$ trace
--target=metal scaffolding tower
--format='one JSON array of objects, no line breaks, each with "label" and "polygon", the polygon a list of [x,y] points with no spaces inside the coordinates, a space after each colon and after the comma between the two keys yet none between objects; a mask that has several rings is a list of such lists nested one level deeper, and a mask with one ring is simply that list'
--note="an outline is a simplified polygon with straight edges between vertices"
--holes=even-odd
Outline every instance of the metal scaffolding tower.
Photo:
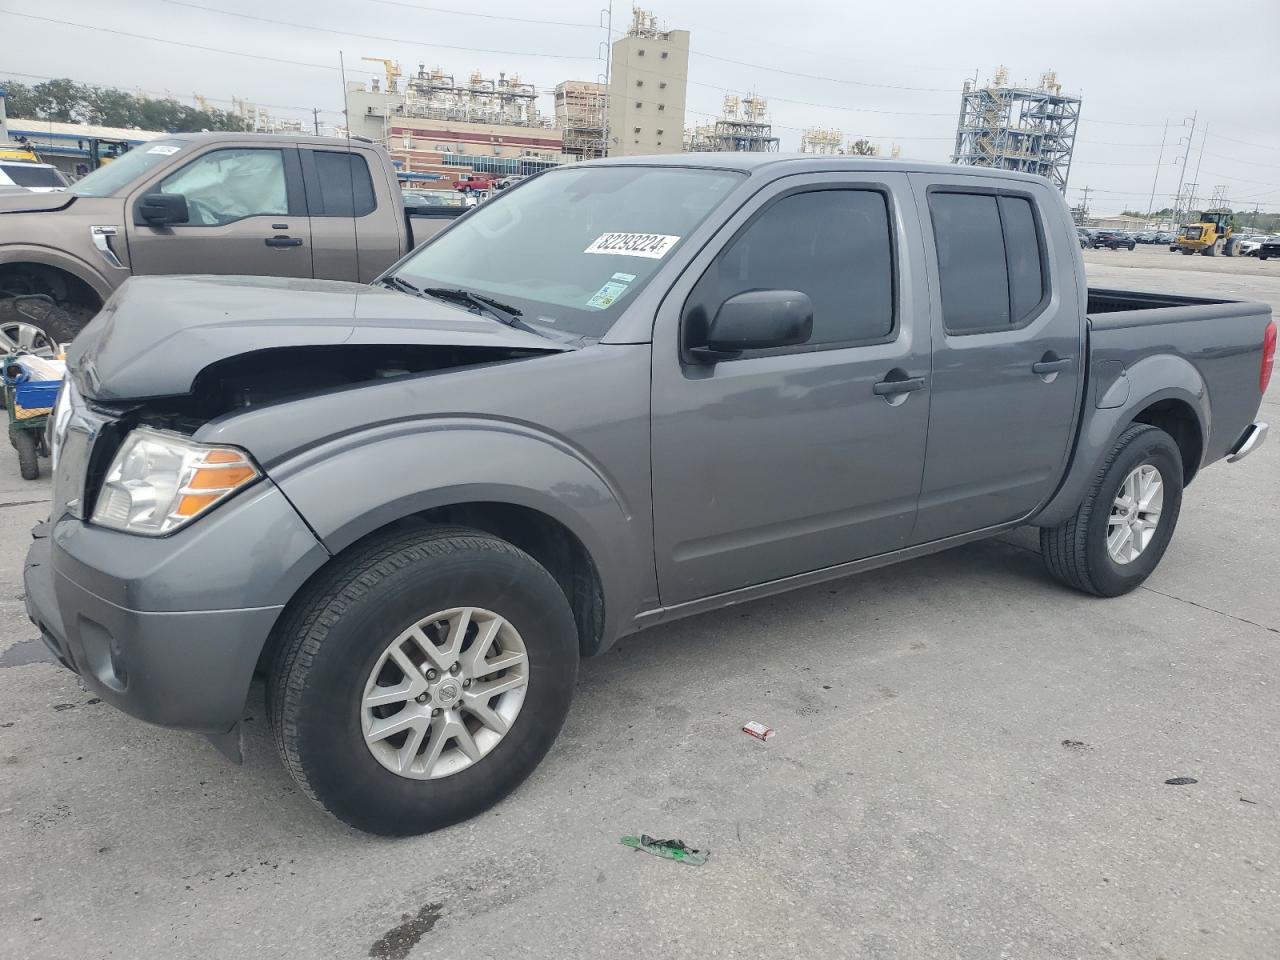
[{"label": "metal scaffolding tower", "polygon": [[1046,178],[1065,193],[1082,100],[1061,94],[1061,87],[1053,71],[1042,74],[1038,87],[1008,86],[1008,71],[1002,66],[988,85],[978,88],[976,80],[966,80],[962,92],[961,107],[952,162],[1033,173]]},{"label": "metal scaffolding tower", "polygon": [[777,152],[780,138],[773,136],[771,124],[767,118],[767,100],[753,94],[745,97],[725,96],[723,104],[723,117],[712,124],[698,127],[686,133],[686,149],[690,152]]}]

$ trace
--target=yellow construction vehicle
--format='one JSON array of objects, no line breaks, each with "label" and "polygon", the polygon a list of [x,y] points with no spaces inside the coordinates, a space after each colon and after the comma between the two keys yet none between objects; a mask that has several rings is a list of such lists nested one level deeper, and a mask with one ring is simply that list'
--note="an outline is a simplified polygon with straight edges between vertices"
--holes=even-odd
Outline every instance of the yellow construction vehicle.
[{"label": "yellow construction vehicle", "polygon": [[1183,225],[1179,230],[1176,242],[1183,255],[1192,255],[1198,253],[1205,256],[1214,256],[1220,253],[1225,256],[1236,256],[1239,250],[1239,240],[1233,236],[1232,216],[1229,210],[1224,209],[1206,210],[1200,214],[1198,222]]},{"label": "yellow construction vehicle", "polygon": [[0,141],[0,161],[42,163],[42,159],[30,146],[24,139],[7,141]]}]

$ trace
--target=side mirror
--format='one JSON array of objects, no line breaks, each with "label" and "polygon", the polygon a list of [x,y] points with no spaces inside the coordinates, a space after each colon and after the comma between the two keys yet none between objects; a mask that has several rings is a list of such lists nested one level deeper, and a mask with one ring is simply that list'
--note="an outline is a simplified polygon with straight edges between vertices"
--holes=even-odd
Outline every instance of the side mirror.
[{"label": "side mirror", "polygon": [[144,195],[137,203],[135,208],[136,222],[157,226],[172,224],[181,224],[189,222],[189,212],[185,196],[180,194],[169,194],[156,192]]},{"label": "side mirror", "polygon": [[813,309],[811,300],[805,293],[793,290],[755,290],[741,293],[729,298],[720,306],[708,329],[705,346],[693,348],[690,352],[697,358],[708,361],[737,358],[744,350],[769,349],[797,345],[808,341],[812,333]]}]

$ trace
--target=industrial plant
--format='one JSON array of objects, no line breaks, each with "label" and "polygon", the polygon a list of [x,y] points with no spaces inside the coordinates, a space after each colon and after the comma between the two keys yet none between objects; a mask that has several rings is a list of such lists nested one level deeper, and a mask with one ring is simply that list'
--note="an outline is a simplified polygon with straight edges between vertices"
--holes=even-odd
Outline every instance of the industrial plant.
[{"label": "industrial plant", "polygon": [[1009,85],[1007,68],[1001,66],[990,83],[978,88],[976,79],[964,83],[952,162],[1031,173],[1045,177],[1065,193],[1082,100],[1063,94],[1055,73],[1051,71],[1042,75],[1037,87]]}]

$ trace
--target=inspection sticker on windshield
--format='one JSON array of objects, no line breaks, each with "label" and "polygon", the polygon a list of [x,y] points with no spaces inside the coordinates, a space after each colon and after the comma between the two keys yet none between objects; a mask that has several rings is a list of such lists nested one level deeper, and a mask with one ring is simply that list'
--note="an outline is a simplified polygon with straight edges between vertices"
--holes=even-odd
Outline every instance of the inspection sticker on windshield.
[{"label": "inspection sticker on windshield", "polygon": [[587,306],[599,309],[606,309],[619,299],[625,291],[630,283],[635,279],[635,275],[623,273],[615,273],[610,280],[603,285],[587,302]]},{"label": "inspection sticker on windshield", "polygon": [[680,236],[632,233],[607,233],[600,236],[585,249],[585,254],[605,254],[642,257],[653,259],[662,259],[679,240]]},{"label": "inspection sticker on windshield", "polygon": [[179,151],[180,147],[171,145],[157,145],[149,147],[146,153],[151,154],[166,156],[172,155]]}]

